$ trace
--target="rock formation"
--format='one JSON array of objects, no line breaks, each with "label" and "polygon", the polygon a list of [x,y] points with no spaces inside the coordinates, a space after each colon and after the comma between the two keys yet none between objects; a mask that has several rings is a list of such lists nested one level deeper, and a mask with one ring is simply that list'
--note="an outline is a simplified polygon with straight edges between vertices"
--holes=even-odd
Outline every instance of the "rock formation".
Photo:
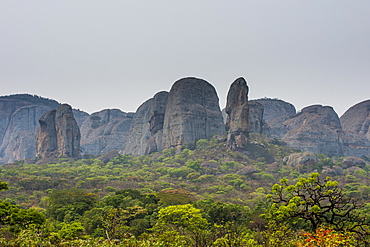
[{"label": "rock formation", "polygon": [[23,159],[35,159],[36,141],[36,131],[39,125],[38,120],[44,113],[60,105],[55,101],[35,96],[24,94],[19,95],[15,95],[0,97],[0,163],[7,163]]},{"label": "rock formation", "polygon": [[153,102],[152,98],[142,104],[136,111],[131,124],[129,137],[124,152],[126,154],[132,154],[143,155],[145,154],[146,144],[151,137],[150,126],[151,111]]},{"label": "rock formation", "polygon": [[258,102],[254,101],[249,101],[248,104],[249,108],[250,126],[250,133],[263,133],[263,130],[265,126],[263,118],[264,114],[264,109],[263,105]]},{"label": "rock formation", "polygon": [[343,130],[350,132],[354,132],[364,136],[369,140],[370,140],[370,100],[368,100],[359,103],[349,108],[340,118],[341,123],[343,128]]},{"label": "rock formation", "polygon": [[150,126],[150,131],[151,135],[150,138],[145,145],[145,154],[149,154],[156,151],[162,150],[162,144],[163,130],[165,115],[166,110],[168,101],[168,92],[163,91],[156,94],[153,98],[153,102],[152,107],[150,113],[150,118],[149,122]]},{"label": "rock formation", "polygon": [[[183,78],[174,83],[170,92],[160,92],[140,106],[135,113],[125,113],[116,109],[108,109],[90,114],[64,106],[60,110],[50,111],[62,105],[55,101],[31,95],[16,95],[0,97],[0,164],[22,159],[35,159],[37,148],[41,157],[54,157],[60,155],[79,157],[80,151],[78,147],[78,126],[81,130],[81,149],[83,153],[97,155],[115,150],[111,155],[118,153],[142,155],[172,147],[178,147],[184,144],[193,144],[200,139],[209,139],[214,135],[221,141],[225,141],[225,124],[228,130],[227,144],[230,148],[245,150],[249,133],[263,133],[268,137],[281,139],[289,146],[304,151],[339,156],[370,157],[370,100],[359,103],[347,110],[340,119],[331,107],[318,105],[306,107],[298,113],[292,104],[276,99],[263,99],[248,101],[248,86],[243,78],[237,79],[230,87],[227,99],[227,106],[221,114],[215,89],[205,80],[194,78]],[[36,134],[40,119],[41,124],[39,132],[39,140],[36,145]],[[327,173],[334,172],[328,168]]]},{"label": "rock formation", "polygon": [[54,109],[44,114],[39,120],[40,126],[37,132],[37,138],[36,153],[37,157],[44,159],[55,158],[59,156],[65,157],[78,158],[80,157],[80,131],[76,121],[74,118],[71,106],[64,104],[55,109]]},{"label": "rock formation", "polygon": [[228,116],[226,126],[227,132],[228,130],[227,146],[233,149],[246,149],[247,145],[248,137],[250,130],[250,123],[248,101],[248,92],[249,90],[246,82],[244,78],[238,78],[232,83],[228,92],[227,99],[227,104],[225,110]]},{"label": "rock formation", "polygon": [[282,139],[283,141],[287,142],[289,146],[305,151],[317,153],[324,153],[334,155],[341,155],[342,153],[341,146],[339,142],[339,132],[342,130],[339,119],[332,107],[317,105],[309,106],[303,109],[294,117],[288,120],[283,123],[289,131]]},{"label": "rock formation", "polygon": [[96,155],[105,153],[109,152],[113,150],[121,150],[125,149],[129,134],[130,134],[130,128],[134,113],[126,113],[121,111],[117,109],[106,109],[92,114],[82,123],[80,130],[81,132],[81,149],[84,154],[91,154]]},{"label": "rock formation", "polygon": [[222,134],[225,132],[225,127],[223,123],[222,115],[219,106],[219,100],[216,92],[213,86],[204,80],[195,78],[183,78],[174,83],[169,93],[168,98],[163,127],[163,135],[162,140],[163,148],[177,147],[184,144],[195,144],[196,141],[200,139],[210,139],[213,135]]},{"label": "rock formation", "polygon": [[302,168],[307,168],[309,169],[317,164],[318,160],[318,159],[315,155],[311,153],[306,152],[304,153],[296,153],[292,154],[289,156],[284,158],[284,162],[289,166],[294,167],[300,166]]},{"label": "rock formation", "polygon": [[253,102],[257,102],[263,106],[263,133],[267,136],[280,139],[285,135],[288,131],[286,127],[283,123],[287,120],[295,116],[296,115],[296,111],[295,107],[291,104],[287,102],[277,99],[271,99],[266,98],[250,101]]},{"label": "rock formation", "polygon": [[130,129],[130,134],[128,139],[128,143],[123,153],[129,154],[133,154],[142,155],[149,154],[153,152],[162,150],[162,138],[164,119],[166,109],[167,105],[168,96],[168,92],[163,91],[158,93],[152,98],[143,103],[137,110],[133,119]]}]

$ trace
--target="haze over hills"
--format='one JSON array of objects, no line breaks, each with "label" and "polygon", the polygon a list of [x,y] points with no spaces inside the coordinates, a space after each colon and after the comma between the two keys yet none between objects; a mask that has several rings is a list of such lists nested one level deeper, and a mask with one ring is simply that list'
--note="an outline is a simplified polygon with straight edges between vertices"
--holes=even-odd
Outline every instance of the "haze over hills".
[{"label": "haze over hills", "polygon": [[[245,150],[245,144],[249,133],[259,133],[271,138],[281,139],[289,146],[304,151],[327,154],[333,156],[370,156],[370,99],[349,108],[343,116],[339,117],[332,107],[328,106],[316,105],[307,106],[298,113],[292,104],[276,99],[263,99],[248,101],[248,87],[244,78],[239,78],[231,85],[227,100],[226,111],[222,113],[219,104],[219,99],[213,86],[204,80],[196,78],[183,78],[174,83],[169,92],[161,91],[138,107],[135,113],[125,113],[118,109],[107,109],[90,114],[74,109],[72,114],[79,129],[82,155],[87,154],[97,155],[116,150],[123,154],[130,154],[143,155],[173,147],[178,147],[185,144],[193,144],[200,139],[209,139],[216,135],[220,138],[227,138],[227,145],[231,148]],[[7,163],[23,159],[36,159],[36,147],[40,146],[37,140],[37,131],[40,126],[39,119],[48,112],[60,107],[60,103],[53,100],[30,95],[24,94],[0,97],[0,163]]]}]

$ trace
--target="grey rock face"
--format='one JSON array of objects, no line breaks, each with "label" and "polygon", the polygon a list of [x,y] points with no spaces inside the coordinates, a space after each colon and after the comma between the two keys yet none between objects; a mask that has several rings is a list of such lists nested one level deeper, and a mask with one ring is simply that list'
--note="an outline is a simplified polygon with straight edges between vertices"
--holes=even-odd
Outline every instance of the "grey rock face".
[{"label": "grey rock face", "polygon": [[350,108],[342,115],[340,119],[343,129],[344,130],[350,132],[354,132],[365,136],[369,141],[370,139],[370,100],[369,100],[358,103]]},{"label": "grey rock face", "polygon": [[355,166],[357,167],[364,168],[366,166],[366,162],[362,158],[354,157],[348,156],[350,157],[346,157],[342,160],[342,164],[343,168],[347,168]]},{"label": "grey rock face", "polygon": [[249,165],[245,167],[238,171],[237,174],[242,175],[249,175],[255,173],[259,172],[258,171],[257,168],[253,167],[255,166]]},{"label": "grey rock face", "polygon": [[250,102],[257,102],[262,105],[264,110],[263,113],[264,126],[263,127],[263,133],[270,137],[275,138],[281,138],[289,131],[283,123],[287,120],[295,116],[296,115],[296,111],[295,107],[291,104],[287,102],[281,100],[275,99],[257,99]]},{"label": "grey rock face", "polygon": [[228,116],[226,126],[228,133],[227,146],[233,149],[246,149],[247,145],[248,137],[250,130],[250,122],[248,100],[248,95],[249,89],[246,82],[244,78],[238,78],[232,83],[228,92],[227,99],[227,104],[225,110]]},{"label": "grey rock face", "polygon": [[349,131],[343,131],[338,133],[339,135],[339,142],[341,146],[342,150],[342,155],[347,156],[354,156],[359,157],[366,156],[370,157],[370,141],[363,135],[355,132]]},{"label": "grey rock face", "polygon": [[15,95],[0,97],[0,163],[7,163],[22,159],[35,159],[36,141],[36,131],[39,125],[38,120],[44,113],[54,108],[58,107],[59,103],[55,101],[31,95],[21,94],[23,95]]},{"label": "grey rock face", "polygon": [[222,115],[219,106],[219,100],[215,90],[212,85],[202,79],[192,78],[183,78],[174,83],[169,93],[167,106],[165,114],[162,142],[164,149],[172,147],[176,147],[185,144],[193,144],[200,139],[210,139],[213,135],[222,134],[225,132],[225,127],[223,123]]},{"label": "grey rock face", "polygon": [[250,132],[253,133],[261,133],[263,132],[264,124],[263,115],[264,117],[264,109],[263,105],[255,101],[249,101],[248,103],[249,107],[250,125]]},{"label": "grey rock face", "polygon": [[151,109],[152,109],[153,99],[149,99],[140,106],[137,110],[133,118],[130,129],[130,134],[124,152],[126,154],[131,154],[144,155],[146,146],[145,145],[151,136],[150,127]]},{"label": "grey rock face", "polygon": [[318,161],[317,157],[311,153],[307,153],[296,153],[292,154],[289,156],[284,158],[284,162],[289,166],[295,167],[299,165],[306,167],[311,167],[316,165]]},{"label": "grey rock face", "polygon": [[168,97],[169,93],[164,91],[156,94],[153,98],[153,103],[152,108],[150,114],[150,121],[149,119],[151,137],[147,142],[145,146],[145,154],[149,154],[153,152],[162,150],[162,145],[163,129],[165,117],[165,114],[168,102]]},{"label": "grey rock face", "polygon": [[123,153],[142,155],[149,154],[153,152],[162,150],[162,141],[163,127],[164,121],[168,98],[168,92],[163,91],[156,94],[153,98],[148,100],[139,107],[134,116],[130,130],[130,134],[126,148]]},{"label": "grey rock face", "polygon": [[333,155],[342,155],[342,150],[339,141],[339,132],[342,130],[339,119],[332,107],[318,105],[314,105],[305,108],[293,118],[287,120],[283,123],[289,131],[283,136],[282,140],[286,142],[290,146],[305,151],[317,153],[323,153]]},{"label": "grey rock face", "polygon": [[132,113],[125,113],[117,109],[106,109],[92,114],[81,124],[81,150],[86,154],[91,154],[95,155],[109,152],[113,150],[121,150],[125,149],[129,134],[131,124],[134,114]]},{"label": "grey rock face", "polygon": [[59,156],[60,155],[65,157],[80,158],[80,132],[77,123],[74,118],[71,106],[64,104],[55,109],[50,111],[44,114],[39,120],[40,126],[37,132],[37,144],[36,155],[42,159]]}]

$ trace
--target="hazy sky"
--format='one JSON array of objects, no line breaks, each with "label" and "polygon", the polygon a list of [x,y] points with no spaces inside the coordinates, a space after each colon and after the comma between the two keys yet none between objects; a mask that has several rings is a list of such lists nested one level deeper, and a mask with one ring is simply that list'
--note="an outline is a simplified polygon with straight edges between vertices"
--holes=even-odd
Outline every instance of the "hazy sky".
[{"label": "hazy sky", "polygon": [[249,98],[254,99],[264,97],[279,98],[294,104],[298,110],[312,104],[332,105],[339,115],[354,104],[370,98],[370,1],[361,0],[273,0],[269,1],[259,0],[188,0],[184,1],[164,0],[131,1],[119,0],[68,0],[40,1],[0,0],[0,95],[30,93],[53,99],[91,113],[106,108],[118,108],[124,111],[135,111],[140,104],[162,90],[169,91],[174,82],[183,77],[192,76],[205,79],[215,87],[219,95],[221,109],[224,105],[229,85],[241,75],[247,80],[250,89]]}]

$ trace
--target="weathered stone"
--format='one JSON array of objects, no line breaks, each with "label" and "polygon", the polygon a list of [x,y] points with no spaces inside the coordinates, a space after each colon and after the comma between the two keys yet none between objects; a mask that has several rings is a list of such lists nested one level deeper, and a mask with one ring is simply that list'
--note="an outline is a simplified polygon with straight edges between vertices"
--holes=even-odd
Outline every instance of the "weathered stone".
[{"label": "weathered stone", "polygon": [[322,171],[320,172],[323,174],[331,176],[339,176],[344,175],[344,171],[341,167],[337,166],[333,166],[332,168],[328,167],[323,167]]},{"label": "weathered stone", "polygon": [[200,139],[210,139],[213,135],[222,134],[225,132],[225,127],[223,123],[222,115],[219,106],[219,99],[213,86],[204,80],[195,78],[183,78],[174,83],[169,93],[165,116],[162,141],[163,141],[163,148],[177,147],[186,144],[195,144],[196,141]]},{"label": "weathered stone", "polygon": [[158,131],[163,129],[164,119],[167,104],[168,100],[168,92],[164,91],[157,93],[153,98],[153,105],[151,109],[151,116],[149,121],[150,125],[150,131],[152,135],[155,135]]},{"label": "weathered stone", "polygon": [[278,162],[274,162],[268,166],[267,170],[270,172],[275,172],[279,170],[280,166]]},{"label": "weathered stone", "polygon": [[46,111],[50,110],[49,106],[42,105],[38,106],[34,105],[20,107],[15,111],[14,111],[11,116],[0,148],[1,152],[2,161],[6,162],[24,159],[35,159],[36,141],[36,137],[35,133],[37,129],[38,125],[38,118]]},{"label": "weathered stone", "polygon": [[244,78],[238,78],[232,83],[228,92],[227,99],[227,104],[225,110],[228,116],[226,126],[228,133],[227,146],[232,149],[246,149],[250,130],[249,106],[248,105],[248,92],[249,90],[246,82]]},{"label": "weathered stone", "polygon": [[131,154],[142,155],[146,154],[146,144],[151,137],[150,126],[151,112],[153,103],[153,99],[149,99],[140,106],[135,113],[131,124],[129,137],[124,152],[126,154]]},{"label": "weathered stone", "polygon": [[253,167],[255,166],[249,165],[245,167],[238,171],[237,174],[242,175],[249,175],[255,173],[259,172],[258,171],[257,168]]},{"label": "weathered stone", "polygon": [[57,139],[58,153],[63,156],[75,158],[79,158],[81,154],[80,143],[81,137],[79,128],[73,114],[71,106],[67,104],[63,104],[57,108],[55,115],[55,127],[57,134]]},{"label": "weathered stone", "polygon": [[163,91],[154,95],[153,99],[150,99],[144,103],[138,108],[132,121],[130,129],[130,133],[126,147],[123,153],[130,154],[144,155],[163,150],[162,149],[162,139],[164,119],[168,100],[168,92]]},{"label": "weathered stone", "polygon": [[317,164],[318,160],[316,156],[315,155],[311,153],[306,152],[304,153],[296,153],[292,154],[289,156],[284,158],[284,161],[288,166],[295,167],[299,165],[301,165],[305,167],[313,167]]},{"label": "weathered stone", "polygon": [[361,102],[351,107],[342,115],[340,119],[343,129],[343,130],[357,133],[365,136],[369,141],[370,139],[370,100],[366,100],[366,101]]},{"label": "weathered stone", "polygon": [[346,169],[347,173],[352,174],[357,170],[362,170],[362,169],[356,166],[351,166],[353,167],[350,167]]},{"label": "weathered stone", "polygon": [[365,156],[370,157],[370,141],[364,135],[351,131],[340,131],[342,132],[338,132],[339,136],[339,142],[341,146],[343,156],[351,156],[360,157]]},{"label": "weathered stone", "polygon": [[126,113],[121,111],[117,109],[106,109],[92,114],[81,124],[81,149],[84,154],[91,154],[96,155],[112,151],[113,150],[124,150],[130,133],[130,128],[134,113]]},{"label": "weathered stone", "polygon": [[150,114],[150,121],[149,119],[151,138],[145,143],[145,154],[149,154],[158,151],[162,151],[163,135],[163,128],[165,116],[166,109],[168,101],[168,92],[163,91],[154,95],[151,109]]},{"label": "weathered stone", "polygon": [[354,166],[358,167],[363,168],[367,165],[366,164],[365,160],[362,159],[357,157],[345,157],[342,161],[342,167],[344,168],[348,168]]},{"label": "weathered stone", "polygon": [[263,98],[265,99],[251,100],[250,102],[257,102],[263,106],[263,132],[266,136],[274,138],[281,138],[289,131],[283,123],[287,120],[295,116],[296,115],[296,111],[295,107],[291,104],[287,102],[277,99],[273,99]]},{"label": "weathered stone", "polygon": [[339,166],[334,166],[331,168],[335,171],[335,175],[340,175],[338,176],[344,175],[344,170]]},{"label": "weathered stone", "polygon": [[119,153],[117,150],[114,150],[110,151],[104,154],[97,158],[100,160],[105,163],[109,162],[109,161],[115,157],[116,157],[120,154]]},{"label": "weathered stone", "polygon": [[58,151],[57,134],[55,126],[55,123],[56,109],[54,109],[44,114],[39,120],[40,127],[39,128],[37,132],[37,147],[36,152],[40,159],[41,158],[45,158],[58,155]]},{"label": "weathered stone", "polygon": [[213,161],[205,161],[203,162],[199,165],[203,168],[211,169],[215,169],[219,168],[219,164],[217,162]]},{"label": "weathered stone", "polygon": [[37,132],[37,148],[36,152],[38,157],[42,159],[45,158],[61,156],[65,157],[76,158],[80,158],[80,132],[77,123],[74,118],[73,114],[72,109],[68,104],[64,104],[55,109],[50,111],[44,114],[39,120],[40,126]]},{"label": "weathered stone", "polygon": [[332,107],[318,105],[314,105],[305,108],[294,117],[284,122],[284,124],[289,131],[284,136],[282,140],[286,142],[289,146],[303,151],[307,151],[317,153],[323,153],[333,155],[342,155],[342,150],[339,141],[339,136],[338,132],[342,131],[339,119]]},{"label": "weathered stone", "polygon": [[36,131],[39,125],[38,120],[44,113],[60,105],[55,101],[35,96],[24,94],[19,95],[13,95],[0,97],[0,163],[5,163],[12,162],[16,160],[27,159],[35,159],[36,141]]},{"label": "weathered stone", "polygon": [[250,132],[253,133],[262,133],[263,131],[264,125],[263,121],[264,109],[263,105],[255,101],[249,101],[248,103],[249,107],[250,127]]}]

